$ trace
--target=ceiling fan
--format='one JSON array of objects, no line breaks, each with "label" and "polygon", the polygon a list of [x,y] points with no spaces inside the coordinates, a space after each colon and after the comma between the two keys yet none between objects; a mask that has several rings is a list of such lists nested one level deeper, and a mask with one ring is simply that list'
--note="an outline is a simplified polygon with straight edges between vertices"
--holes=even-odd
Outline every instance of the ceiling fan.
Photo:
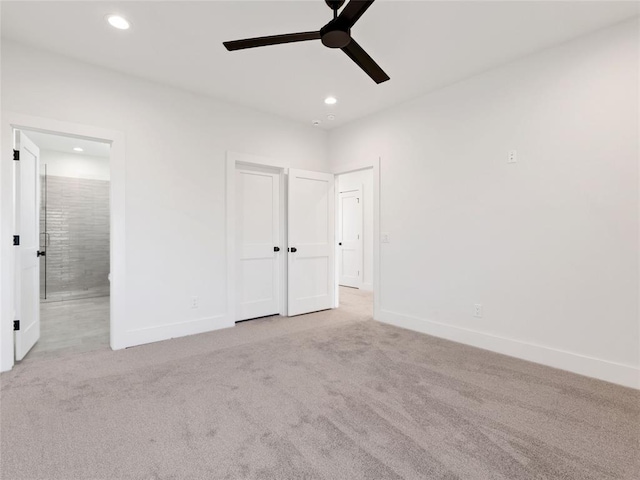
[{"label": "ceiling fan", "polygon": [[338,10],[344,4],[346,0],[325,0],[326,4],[333,10],[333,19],[318,31],[278,35],[223,42],[224,46],[230,51],[279,44],[312,40],[321,40],[326,47],[333,48],[340,48],[348,56],[378,84],[391,79],[351,36],[351,28],[372,4],[374,0],[351,0],[338,15]]}]

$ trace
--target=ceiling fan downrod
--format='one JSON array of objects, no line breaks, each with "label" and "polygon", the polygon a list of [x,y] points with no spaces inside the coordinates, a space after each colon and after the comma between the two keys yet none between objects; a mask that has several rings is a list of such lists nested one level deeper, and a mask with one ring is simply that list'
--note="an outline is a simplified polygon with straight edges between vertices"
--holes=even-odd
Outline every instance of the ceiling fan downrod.
[{"label": "ceiling fan downrod", "polygon": [[336,19],[338,15],[337,12],[342,6],[344,4],[345,0],[325,0],[326,4],[333,10],[334,20]]}]

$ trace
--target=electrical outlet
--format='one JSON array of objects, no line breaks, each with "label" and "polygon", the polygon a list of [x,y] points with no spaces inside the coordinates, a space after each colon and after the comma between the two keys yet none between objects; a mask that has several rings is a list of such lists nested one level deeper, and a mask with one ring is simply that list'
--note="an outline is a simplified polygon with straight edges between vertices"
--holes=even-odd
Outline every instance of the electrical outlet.
[{"label": "electrical outlet", "polygon": [[388,233],[382,233],[381,236],[381,242],[384,243],[390,243],[390,234]]},{"label": "electrical outlet", "polygon": [[197,296],[193,296],[192,298],[191,296],[191,307],[192,309],[196,309],[199,308],[199,299]]},{"label": "electrical outlet", "polygon": [[482,318],[483,315],[482,304],[474,304],[474,317],[481,318]]},{"label": "electrical outlet", "polygon": [[508,163],[516,163],[517,161],[517,152],[516,150],[512,150],[508,152]]}]

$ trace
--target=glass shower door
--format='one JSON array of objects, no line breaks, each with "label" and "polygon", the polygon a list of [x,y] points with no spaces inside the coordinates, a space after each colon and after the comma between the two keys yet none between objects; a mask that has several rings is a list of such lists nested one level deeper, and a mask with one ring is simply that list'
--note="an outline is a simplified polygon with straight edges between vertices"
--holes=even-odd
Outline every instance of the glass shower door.
[{"label": "glass shower door", "polygon": [[44,256],[40,256],[40,300],[47,300],[47,260],[46,251],[49,244],[49,235],[47,231],[47,165],[43,163],[40,173],[41,194],[40,217],[40,251],[46,252]]}]

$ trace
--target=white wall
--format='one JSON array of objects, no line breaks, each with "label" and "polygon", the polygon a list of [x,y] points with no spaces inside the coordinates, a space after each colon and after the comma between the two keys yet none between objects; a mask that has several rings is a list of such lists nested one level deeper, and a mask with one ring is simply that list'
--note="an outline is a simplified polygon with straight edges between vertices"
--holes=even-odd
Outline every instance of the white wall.
[{"label": "white wall", "polygon": [[[116,344],[121,347],[227,326],[225,234],[225,156],[227,150],[271,157],[297,168],[327,171],[327,132],[271,115],[145,81],[10,42],[2,41],[2,113],[10,112],[95,126],[124,133],[126,146],[126,316],[120,319],[123,334]],[[7,268],[13,251],[3,247],[2,277],[2,370],[12,365],[9,297]],[[1,205],[2,218],[0,239],[12,235],[11,214],[12,163],[3,150],[0,182],[2,186]],[[191,296],[200,296],[200,308],[190,309]],[[3,132],[8,128],[3,121]]]},{"label": "white wall", "polygon": [[338,177],[338,187],[341,192],[362,188],[363,228],[363,281],[362,288],[368,290],[373,290],[373,169],[367,169],[340,175]]},{"label": "white wall", "polygon": [[[334,169],[342,162],[355,162],[381,156],[381,231],[390,233],[390,243],[381,245],[381,320],[428,333],[639,388],[639,269],[638,24],[635,19],[506,65],[334,131],[330,135],[330,157]],[[507,151],[518,151],[518,163],[507,164]],[[474,304],[483,304],[484,318],[474,318]]]},{"label": "white wall", "polygon": [[[381,320],[628,385],[640,386],[639,273],[638,22],[627,22],[496,69],[334,131],[329,135],[329,158],[354,164],[381,157],[381,225],[392,241],[381,245]],[[224,151],[246,152],[286,160],[299,169],[327,170],[326,133],[262,113],[155,84],[2,41],[2,110],[102,127],[126,133],[126,313],[123,346],[180,335],[193,322],[212,329],[225,314]],[[1,324],[2,370],[11,364],[7,272],[10,248],[2,243]],[[0,177],[1,239],[11,236],[11,167],[4,144]],[[507,150],[518,149],[519,163],[506,164]],[[483,319],[472,317],[474,303],[484,304]],[[200,309],[189,309],[190,296],[200,295]]]},{"label": "white wall", "polygon": [[[44,150],[40,149],[40,164],[47,166],[47,175],[98,180],[110,180],[110,167],[108,158],[79,154],[75,154],[50,150]],[[41,174],[43,172],[41,166]]]}]

